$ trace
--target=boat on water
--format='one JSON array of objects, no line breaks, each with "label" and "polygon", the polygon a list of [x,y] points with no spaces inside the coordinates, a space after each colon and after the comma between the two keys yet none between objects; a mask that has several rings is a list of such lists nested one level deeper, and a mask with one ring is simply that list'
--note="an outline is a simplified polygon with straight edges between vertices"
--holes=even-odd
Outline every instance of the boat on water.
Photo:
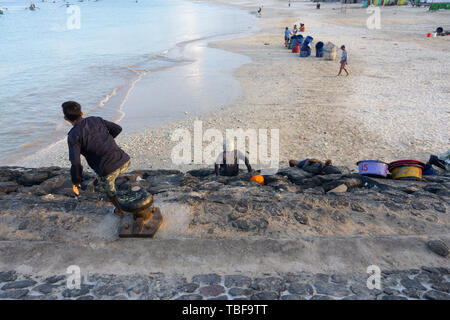
[{"label": "boat on water", "polygon": [[1,7],[0,8],[0,15],[3,15],[6,9]]}]

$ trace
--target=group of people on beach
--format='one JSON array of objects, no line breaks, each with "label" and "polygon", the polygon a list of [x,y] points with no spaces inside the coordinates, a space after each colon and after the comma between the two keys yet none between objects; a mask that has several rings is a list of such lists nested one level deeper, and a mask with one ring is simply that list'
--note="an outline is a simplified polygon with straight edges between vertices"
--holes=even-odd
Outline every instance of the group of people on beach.
[{"label": "group of people on beach", "polygon": [[305,25],[302,23],[300,23],[300,27],[297,27],[297,24],[294,24],[292,31],[289,30],[289,27],[286,27],[285,30],[285,46],[287,47],[289,44],[291,37],[296,35],[300,32],[304,32],[305,30]]},{"label": "group of people on beach", "polygon": [[[303,23],[300,24],[300,30],[299,27],[298,29],[296,24],[295,23],[292,32],[289,29],[289,27],[286,27],[284,33],[285,47],[288,47],[289,44],[292,36],[294,36],[298,34],[298,32],[302,32],[305,31],[305,27]],[[349,73],[346,67],[348,64],[348,54],[346,50],[345,45],[343,45],[340,47],[342,51],[342,54],[340,62],[340,69],[337,75],[337,76],[341,76],[342,71],[345,71],[348,77]]]}]

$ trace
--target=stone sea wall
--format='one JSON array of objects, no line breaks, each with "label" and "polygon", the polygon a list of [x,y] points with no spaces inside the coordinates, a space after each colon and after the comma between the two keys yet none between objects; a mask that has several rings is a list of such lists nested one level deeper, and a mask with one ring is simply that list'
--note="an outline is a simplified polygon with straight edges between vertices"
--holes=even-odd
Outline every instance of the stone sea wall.
[{"label": "stone sea wall", "polygon": [[[341,174],[315,175],[297,168],[281,168],[277,174],[265,177],[265,185],[249,181],[251,174],[242,171],[238,177],[216,177],[212,169],[193,170],[185,173],[175,170],[137,170],[120,176],[116,183],[119,194],[126,194],[138,188],[153,194],[156,206],[160,207],[164,220],[163,225],[156,235],[162,242],[166,239],[270,239],[274,241],[297,240],[304,237],[361,237],[386,236],[394,242],[397,236],[410,236],[423,242],[423,247],[418,249],[424,258],[413,268],[405,270],[382,269],[383,287],[379,290],[369,290],[366,285],[368,275],[363,273],[318,273],[300,272],[269,274],[200,273],[192,277],[170,273],[154,273],[127,275],[94,273],[85,278],[80,289],[67,289],[65,275],[52,272],[45,276],[8,267],[7,261],[3,261],[0,270],[0,299],[284,299],[450,299],[450,282],[447,244],[443,240],[449,231],[450,175],[427,176],[421,181],[399,181],[369,178],[351,172],[347,168],[339,167]],[[0,167],[0,241],[11,244],[2,246],[2,252],[16,258],[14,263],[22,263],[21,253],[25,242],[44,249],[47,242],[70,250],[72,243],[112,245],[116,247],[122,243],[117,234],[117,224],[111,222],[111,207],[101,190],[89,187],[94,175],[86,171],[80,197],[76,198],[73,192],[68,168],[39,168]],[[433,267],[426,267],[431,260]]]},{"label": "stone sea wall", "polygon": [[277,276],[259,277],[251,277],[240,275],[201,274],[195,275],[190,279],[180,276],[167,276],[161,273],[144,276],[126,276],[94,274],[87,277],[79,289],[68,289],[66,283],[67,279],[65,275],[55,275],[44,278],[35,277],[11,271],[0,272],[0,299],[50,300],[57,299],[90,300],[94,299],[135,300],[149,299],[156,300],[165,299],[188,300],[352,300],[408,300],[413,299],[450,300],[450,268],[430,268],[424,267],[420,269],[397,271],[384,271],[381,276],[383,286],[379,289],[369,289],[366,285],[368,274],[333,274],[329,275],[321,273],[315,274],[307,273],[285,274]]},{"label": "stone sea wall", "polygon": [[[282,168],[276,175],[266,176],[264,185],[249,181],[251,174],[242,172],[238,177],[216,177],[211,169],[193,170],[185,173],[174,170],[138,170],[120,176],[116,182],[119,195],[141,188],[154,195],[156,205],[160,206],[166,222],[178,223],[176,230],[186,236],[218,238],[229,237],[239,238],[264,237],[294,239],[299,236],[330,235],[338,236],[359,235],[431,235],[448,234],[450,221],[448,211],[450,196],[450,175],[427,176],[421,181],[398,181],[387,179],[373,179],[353,173],[341,167],[342,174],[314,175],[297,168]],[[85,173],[81,196],[76,199],[73,193],[68,169],[54,167],[33,169],[0,167],[0,204],[2,221],[8,227],[0,229],[0,239],[11,240],[16,239],[65,240],[85,238],[94,239],[96,235],[90,231],[89,227],[99,222],[109,210],[109,205],[100,189],[91,190],[88,186],[94,177],[92,173]]]}]

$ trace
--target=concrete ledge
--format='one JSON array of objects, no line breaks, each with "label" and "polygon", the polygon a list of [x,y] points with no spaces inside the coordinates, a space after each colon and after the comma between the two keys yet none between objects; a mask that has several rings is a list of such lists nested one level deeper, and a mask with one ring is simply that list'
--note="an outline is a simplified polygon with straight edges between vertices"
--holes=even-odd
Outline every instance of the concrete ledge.
[{"label": "concrete ledge", "polygon": [[[426,245],[427,237],[413,236],[384,236],[380,237],[333,237],[305,238],[297,240],[273,240],[269,239],[253,240],[239,239],[235,240],[227,239],[222,240],[204,239],[126,240],[110,242],[64,243],[25,241],[0,241],[0,270],[13,270],[36,275],[63,274],[69,265],[80,265],[82,272],[107,273],[122,275],[133,274],[148,274],[158,272],[169,274],[182,274],[188,276],[200,273],[244,273],[248,275],[271,274],[293,272],[334,273],[365,272],[367,267],[374,264],[385,270],[401,270],[418,268],[423,265],[434,267],[450,267],[450,259],[439,256],[429,250]],[[435,236],[448,242],[450,235]]]}]

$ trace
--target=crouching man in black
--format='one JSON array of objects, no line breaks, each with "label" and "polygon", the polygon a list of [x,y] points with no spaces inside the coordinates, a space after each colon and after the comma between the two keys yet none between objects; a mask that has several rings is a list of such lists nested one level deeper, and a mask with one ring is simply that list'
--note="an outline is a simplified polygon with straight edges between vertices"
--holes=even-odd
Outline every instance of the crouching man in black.
[{"label": "crouching man in black", "polygon": [[223,146],[223,151],[217,158],[215,162],[215,173],[217,177],[218,175],[225,176],[237,176],[239,173],[239,160],[243,160],[247,168],[248,172],[252,171],[248,158],[238,150],[234,148],[234,144],[231,140],[229,141],[224,141]]},{"label": "crouching man in black", "polygon": [[124,214],[119,204],[115,187],[115,181],[119,174],[126,172],[130,165],[130,159],[129,155],[119,148],[114,139],[123,130],[119,125],[105,120],[99,117],[92,117],[82,118],[83,114],[79,103],[72,101],[67,101],[62,104],[62,108],[64,115],[64,119],[72,124],[73,128],[68,132],[69,159],[71,163],[71,174],[74,192],[78,194],[78,188],[81,187],[83,166],[81,164],[80,154],[84,156],[89,166],[93,169],[97,176],[93,183],[95,186],[99,183],[103,188],[109,199],[115,208],[114,213],[120,216]]}]

